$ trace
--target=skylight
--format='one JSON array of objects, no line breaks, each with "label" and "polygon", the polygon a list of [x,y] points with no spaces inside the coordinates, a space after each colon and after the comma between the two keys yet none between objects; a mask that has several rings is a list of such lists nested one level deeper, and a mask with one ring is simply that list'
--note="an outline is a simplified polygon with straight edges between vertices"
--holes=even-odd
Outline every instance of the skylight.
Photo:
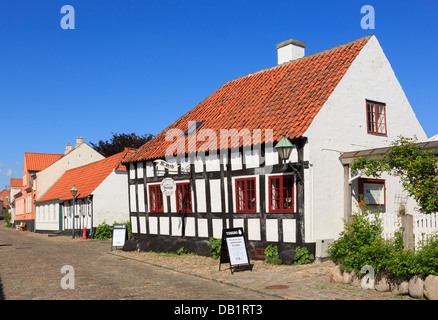
[{"label": "skylight", "polygon": [[196,129],[204,122],[202,121],[192,121],[188,122],[192,124],[188,127],[188,129],[184,132],[184,136],[185,134],[186,136],[190,134],[191,134],[196,131]]}]

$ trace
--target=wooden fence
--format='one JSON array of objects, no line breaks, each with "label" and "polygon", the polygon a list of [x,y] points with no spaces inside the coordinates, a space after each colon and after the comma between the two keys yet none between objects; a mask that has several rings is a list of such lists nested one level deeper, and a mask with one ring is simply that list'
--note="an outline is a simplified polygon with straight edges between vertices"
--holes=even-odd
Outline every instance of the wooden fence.
[{"label": "wooden fence", "polygon": [[[417,250],[420,246],[422,241],[426,240],[428,236],[434,233],[438,232],[438,213],[432,214],[427,214],[415,213],[412,217],[412,227],[404,227],[409,236],[413,237],[413,244]],[[379,216],[382,222],[383,235],[385,239],[388,239],[394,237],[395,233],[402,225],[402,217],[397,214],[393,213],[380,213]]]},{"label": "wooden fence", "polygon": [[419,248],[422,241],[426,240],[428,236],[438,231],[438,213],[430,214],[424,214],[416,213],[413,218],[413,231],[415,244],[415,248]]}]

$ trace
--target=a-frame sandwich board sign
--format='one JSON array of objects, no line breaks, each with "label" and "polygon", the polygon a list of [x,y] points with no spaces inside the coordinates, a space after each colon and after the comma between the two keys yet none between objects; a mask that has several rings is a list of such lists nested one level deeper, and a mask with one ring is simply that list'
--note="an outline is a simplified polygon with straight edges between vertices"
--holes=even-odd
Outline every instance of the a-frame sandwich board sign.
[{"label": "a-frame sandwich board sign", "polygon": [[248,254],[247,249],[243,228],[237,228],[223,229],[222,233],[221,256],[220,254],[219,271],[220,271],[222,263],[230,263],[230,268],[232,274],[235,269],[240,269],[241,267],[246,266],[252,271],[250,261]]}]

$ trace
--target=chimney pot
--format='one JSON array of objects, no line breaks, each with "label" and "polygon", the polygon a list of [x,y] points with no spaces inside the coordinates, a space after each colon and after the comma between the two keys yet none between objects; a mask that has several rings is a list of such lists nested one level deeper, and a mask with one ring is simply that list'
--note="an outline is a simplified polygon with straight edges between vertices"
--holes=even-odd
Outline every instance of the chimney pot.
[{"label": "chimney pot", "polygon": [[72,150],[72,144],[66,144],[66,148],[64,154],[66,154],[70,151]]},{"label": "chimney pot", "polygon": [[280,64],[294,60],[304,57],[305,53],[305,48],[306,44],[303,42],[297,40],[291,39],[277,44],[278,62],[278,64]]},{"label": "chimney pot", "polygon": [[77,137],[76,139],[76,143],[75,148],[76,148],[83,143],[83,137]]}]

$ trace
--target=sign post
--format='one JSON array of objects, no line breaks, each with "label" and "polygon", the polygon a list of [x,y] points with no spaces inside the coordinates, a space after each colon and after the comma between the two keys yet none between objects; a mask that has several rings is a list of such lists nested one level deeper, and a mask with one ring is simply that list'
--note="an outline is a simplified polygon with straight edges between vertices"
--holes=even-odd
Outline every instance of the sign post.
[{"label": "sign post", "polygon": [[247,266],[252,272],[252,270],[245,240],[243,228],[233,228],[231,229],[223,229],[222,234],[222,238],[221,253],[219,265],[219,271],[220,271],[222,263],[230,263],[230,268],[232,274],[234,269],[239,268],[242,266]]},{"label": "sign post", "polygon": [[113,227],[112,239],[111,252],[113,248],[114,247],[123,247],[127,238],[127,225],[125,224],[114,224]]}]

